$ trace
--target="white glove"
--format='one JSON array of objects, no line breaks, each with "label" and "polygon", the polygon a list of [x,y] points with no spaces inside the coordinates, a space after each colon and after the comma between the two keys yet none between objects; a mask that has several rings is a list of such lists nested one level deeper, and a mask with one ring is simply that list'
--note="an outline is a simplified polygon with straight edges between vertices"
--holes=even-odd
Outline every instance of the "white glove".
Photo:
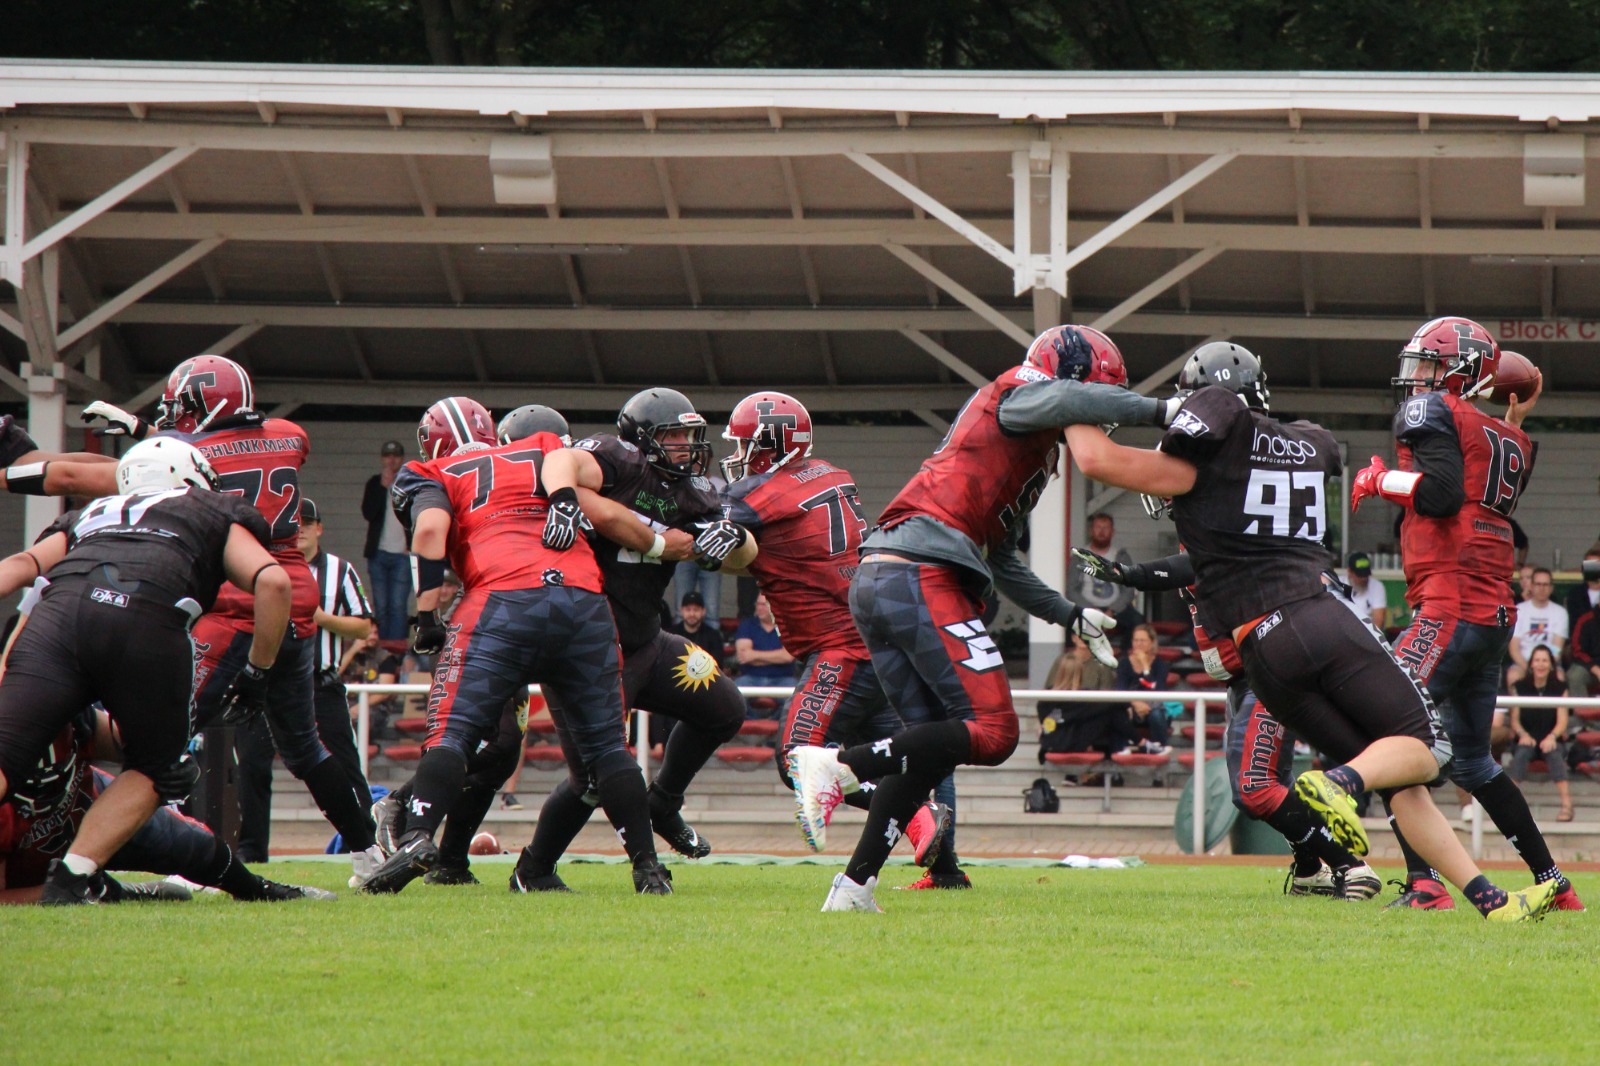
[{"label": "white glove", "polygon": [[1116,626],[1115,618],[1103,611],[1092,607],[1083,607],[1079,616],[1072,624],[1072,631],[1082,638],[1097,660],[1108,667],[1114,668],[1118,665],[1116,655],[1105,633]]},{"label": "white glove", "polygon": [[81,413],[81,417],[86,423],[98,418],[103,418],[107,424],[103,429],[97,429],[96,434],[103,436],[118,436],[125,435],[139,440],[149,425],[140,418],[104,401],[94,401],[85,407]]},{"label": "white glove", "polygon": [[1201,659],[1207,674],[1217,681],[1226,682],[1232,679],[1232,674],[1224,664],[1221,652],[1215,647],[1209,647],[1201,650]]}]

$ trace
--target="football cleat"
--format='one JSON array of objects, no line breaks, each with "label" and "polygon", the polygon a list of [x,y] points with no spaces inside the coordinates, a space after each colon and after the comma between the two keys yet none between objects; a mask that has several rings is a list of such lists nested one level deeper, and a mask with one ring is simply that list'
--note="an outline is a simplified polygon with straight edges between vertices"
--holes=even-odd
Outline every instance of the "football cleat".
[{"label": "football cleat", "polygon": [[794,783],[796,795],[796,818],[808,846],[814,851],[821,851],[825,844],[827,827],[833,812],[842,801],[845,794],[859,790],[860,784],[853,772],[839,761],[837,750],[812,746],[797,746],[787,756],[790,780]]},{"label": "football cleat", "polygon": [[39,902],[44,906],[98,904],[102,902],[106,893],[104,881],[97,876],[76,874],[67,868],[62,859],[53,859],[49,866]]},{"label": "football cleat", "polygon": [[453,886],[481,884],[479,880],[471,871],[469,865],[448,865],[440,863],[428,871],[424,877],[424,884]]},{"label": "football cleat", "polygon": [[1335,898],[1345,901],[1356,902],[1368,900],[1374,897],[1381,891],[1383,882],[1377,874],[1369,865],[1362,863],[1333,873],[1334,893]]},{"label": "football cleat", "polygon": [[1295,790],[1324,824],[1334,842],[1358,857],[1367,855],[1370,848],[1368,837],[1356,811],[1356,801],[1322,771],[1312,770],[1303,773],[1296,779]]},{"label": "football cleat", "polygon": [[312,886],[303,886],[280,883],[263,878],[261,902],[283,902],[299,900],[331,901],[337,899],[337,895],[333,892]]},{"label": "football cleat", "polygon": [[509,880],[510,891],[514,894],[528,894],[540,892],[560,892],[571,893],[572,891],[555,872],[540,876],[534,876],[525,872],[520,867],[514,870]]},{"label": "football cleat", "polygon": [[1557,882],[1557,889],[1549,909],[1553,911],[1582,911],[1586,909],[1576,893],[1575,889],[1566,878],[1562,877]]},{"label": "football cleat", "polygon": [[907,885],[897,887],[902,890],[963,890],[972,888],[972,883],[965,871],[954,874],[937,874],[929,871],[918,880]]},{"label": "football cleat", "polygon": [[1403,883],[1394,880],[1388,883],[1400,886],[1401,892],[1398,898],[1385,905],[1386,909],[1403,908],[1430,910],[1453,910],[1455,906],[1454,899],[1442,883],[1429,878],[1415,878]]},{"label": "football cleat", "polygon": [[657,861],[646,861],[632,870],[636,894],[643,895],[663,896],[673,894],[672,873]]},{"label": "football cleat", "polygon": [[849,911],[883,912],[874,897],[874,890],[878,882],[878,877],[869,877],[864,885],[858,884],[841,872],[835,876],[828,895],[821,909],[822,912]]},{"label": "football cleat", "polygon": [[432,839],[419,829],[411,836],[359,886],[361,891],[370,894],[390,894],[397,893],[413,880],[429,871],[438,861],[439,849]]},{"label": "football cleat", "polygon": [[375,839],[385,858],[398,849],[400,837],[405,834],[405,809],[402,801],[395,793],[391,793],[371,805],[371,813],[375,826]]},{"label": "football cleat", "polygon": [[653,829],[676,852],[688,858],[695,859],[706,858],[712,851],[710,843],[682,818],[680,813],[684,797],[672,797],[660,790],[652,783],[648,791],[649,810]]},{"label": "football cleat", "polygon": [[1540,920],[1552,906],[1556,893],[1556,881],[1547,881],[1525,889],[1508,893],[1506,903],[1484,914],[1486,920],[1499,922],[1518,922]]},{"label": "football cleat", "polygon": [[1333,873],[1325,862],[1321,863],[1315,873],[1304,876],[1296,875],[1295,870],[1295,863],[1292,859],[1283,887],[1284,894],[1296,896],[1311,895],[1332,896],[1337,892]]},{"label": "football cleat", "polygon": [[351,852],[352,874],[348,881],[349,888],[360,888],[385,861],[389,854],[381,844],[374,844],[362,852]]},{"label": "football cleat", "polygon": [[930,800],[921,806],[908,824],[905,835],[912,845],[914,862],[921,867],[929,867],[937,860],[942,852],[946,834],[952,815],[951,809],[946,805]]}]

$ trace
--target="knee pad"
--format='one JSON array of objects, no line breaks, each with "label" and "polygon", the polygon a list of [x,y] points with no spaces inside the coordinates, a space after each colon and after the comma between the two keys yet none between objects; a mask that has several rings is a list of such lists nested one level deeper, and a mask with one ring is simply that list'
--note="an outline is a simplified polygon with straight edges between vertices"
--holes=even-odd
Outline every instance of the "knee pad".
[{"label": "knee pad", "polygon": [[201,775],[201,767],[185,752],[178,758],[159,771],[147,772],[162,803],[172,803],[184,801],[198,783]]}]

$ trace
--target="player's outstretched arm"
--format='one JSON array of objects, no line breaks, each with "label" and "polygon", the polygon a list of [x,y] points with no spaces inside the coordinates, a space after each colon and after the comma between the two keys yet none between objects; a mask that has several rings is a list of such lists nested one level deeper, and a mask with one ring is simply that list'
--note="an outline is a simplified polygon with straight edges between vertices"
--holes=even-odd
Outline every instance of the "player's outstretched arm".
[{"label": "player's outstretched arm", "polygon": [[1191,560],[1185,552],[1146,563],[1122,563],[1103,557],[1089,549],[1071,548],[1072,557],[1094,578],[1142,591],[1166,591],[1185,587],[1194,583],[1196,579]]},{"label": "player's outstretched arm", "polygon": [[93,498],[117,494],[116,461],[109,458],[78,453],[66,456],[34,451],[24,456],[29,461],[15,463],[0,473],[0,486],[15,494],[50,496],[77,496]]},{"label": "player's outstretched arm", "polygon": [[1182,404],[1176,396],[1160,400],[1140,395],[1119,386],[1063,380],[1053,380],[1022,385],[1012,390],[1002,399],[997,414],[999,424],[1008,433],[1023,434],[1075,424],[1111,424],[1165,426],[1169,424]]},{"label": "player's outstretched arm", "polygon": [[1142,449],[1116,444],[1098,426],[1074,425],[1066,428],[1069,449],[1080,470],[1091,479],[1114,486],[1164,497],[1180,496],[1193,489],[1197,476],[1196,467],[1187,461],[1154,449]]},{"label": "player's outstretched arm", "polygon": [[252,532],[243,525],[236,524],[231,528],[224,552],[224,572],[232,583],[254,595],[254,635],[248,656],[249,664],[266,671],[275,662],[290,616],[291,586],[288,575],[266,550]]},{"label": "player's outstretched arm", "polygon": [[64,557],[67,550],[67,538],[65,532],[54,534],[25,550],[0,561],[0,597],[10,595],[30,585]]}]

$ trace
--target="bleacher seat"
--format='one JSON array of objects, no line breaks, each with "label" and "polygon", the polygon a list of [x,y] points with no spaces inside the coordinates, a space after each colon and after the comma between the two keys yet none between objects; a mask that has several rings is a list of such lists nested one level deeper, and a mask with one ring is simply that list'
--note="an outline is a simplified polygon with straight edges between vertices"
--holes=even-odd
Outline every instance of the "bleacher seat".
[{"label": "bleacher seat", "polygon": [[718,759],[738,768],[751,768],[773,761],[776,749],[772,747],[725,745],[716,750],[715,755]]},{"label": "bleacher seat", "polygon": [[[1196,753],[1192,751],[1178,753],[1177,762],[1185,768],[1192,770],[1195,764]],[[1209,760],[1220,757],[1223,753],[1219,750],[1210,750],[1208,749],[1205,754],[1206,759]]]},{"label": "bleacher seat", "polygon": [[1600,721],[1600,707],[1582,707],[1576,709],[1576,714],[1579,719],[1590,722],[1596,721]]},{"label": "bleacher seat", "polygon": [[1219,681],[1204,671],[1189,672],[1183,676],[1183,681],[1193,688],[1203,690],[1220,689],[1225,687],[1224,683]]},{"label": "bleacher seat", "polygon": [[1161,646],[1156,649],[1156,657],[1169,663],[1174,663],[1188,656],[1188,649],[1172,646]]},{"label": "bleacher seat", "polygon": [[780,725],[775,719],[747,719],[741,725],[738,731],[740,735],[751,736],[773,736],[779,732]]},{"label": "bleacher seat", "polygon": [[1095,766],[1106,760],[1100,752],[1052,752],[1043,755],[1047,764],[1059,766]]},{"label": "bleacher seat", "polygon": [[398,732],[410,736],[420,736],[427,733],[427,719],[423,717],[404,717],[394,721],[393,726]]},{"label": "bleacher seat", "polygon": [[558,733],[556,725],[552,718],[547,717],[534,720],[529,720],[526,731],[531,734],[537,734],[543,736],[554,736]]},{"label": "bleacher seat", "polygon": [[1187,621],[1171,620],[1149,622],[1161,638],[1179,638],[1187,636],[1192,630],[1192,626]]},{"label": "bleacher seat", "polygon": [[526,758],[528,763],[536,765],[556,765],[565,766],[565,757],[560,746],[553,745],[537,745],[529,746],[526,750]]},{"label": "bleacher seat", "polygon": [[1169,762],[1169,756],[1165,755],[1133,752],[1112,753],[1110,759],[1114,764],[1124,767],[1159,767],[1166,766]]},{"label": "bleacher seat", "polygon": [[1600,730],[1586,730],[1578,732],[1575,736],[1577,740],[1593,747],[1600,747]]},{"label": "bleacher seat", "polygon": [[388,758],[395,761],[414,761],[419,760],[422,754],[422,745],[413,743],[403,743],[386,746],[383,750],[383,754]]},{"label": "bleacher seat", "polygon": [[[1224,738],[1225,727],[1221,725],[1213,725],[1209,724],[1205,727],[1206,737],[1208,741],[1220,742]],[[1193,740],[1195,736],[1195,727],[1191,725],[1184,725],[1180,727],[1180,734],[1186,739]]]}]

